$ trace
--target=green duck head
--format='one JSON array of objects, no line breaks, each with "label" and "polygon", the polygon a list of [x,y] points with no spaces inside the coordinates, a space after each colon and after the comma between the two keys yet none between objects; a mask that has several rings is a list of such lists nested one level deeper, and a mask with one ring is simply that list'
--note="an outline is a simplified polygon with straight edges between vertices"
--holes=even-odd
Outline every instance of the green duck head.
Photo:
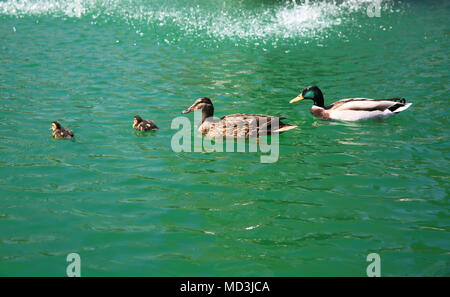
[{"label": "green duck head", "polygon": [[324,107],[324,100],[323,95],[320,89],[316,86],[309,86],[302,91],[302,93],[295,98],[290,101],[290,103],[292,103],[307,99],[313,100],[315,106]]}]

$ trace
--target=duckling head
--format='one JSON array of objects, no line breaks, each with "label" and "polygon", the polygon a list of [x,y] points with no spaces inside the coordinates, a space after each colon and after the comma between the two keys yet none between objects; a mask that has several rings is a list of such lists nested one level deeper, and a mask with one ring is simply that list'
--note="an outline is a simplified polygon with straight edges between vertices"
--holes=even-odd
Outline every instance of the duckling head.
[{"label": "duckling head", "polygon": [[196,110],[201,110],[203,114],[209,116],[207,117],[212,116],[214,112],[214,108],[212,103],[210,99],[206,97],[201,97],[196,100],[190,107],[183,111],[181,112],[184,114],[192,112]]},{"label": "duckling head", "polygon": [[315,106],[324,107],[324,100],[323,95],[320,89],[316,86],[310,86],[304,89],[303,89],[302,93],[295,98],[290,101],[290,103],[301,101],[305,99],[313,100]]},{"label": "duckling head", "polygon": [[143,121],[143,120],[139,115],[135,115],[137,116],[134,116],[133,127]]},{"label": "duckling head", "polygon": [[54,131],[62,128],[61,127],[61,126],[59,122],[55,121],[53,122],[52,123],[51,130]]}]

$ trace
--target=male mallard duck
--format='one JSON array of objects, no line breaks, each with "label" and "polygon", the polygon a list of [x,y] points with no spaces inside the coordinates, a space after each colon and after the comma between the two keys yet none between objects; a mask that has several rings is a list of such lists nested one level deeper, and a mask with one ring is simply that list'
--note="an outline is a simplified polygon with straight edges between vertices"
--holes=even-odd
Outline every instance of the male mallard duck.
[{"label": "male mallard duck", "polygon": [[52,137],[56,139],[65,138],[73,138],[74,136],[74,134],[72,130],[63,128],[60,124],[59,122],[55,121],[53,122],[52,123],[51,129],[52,131]]},{"label": "male mallard duck", "polygon": [[214,108],[210,99],[206,97],[201,97],[194,102],[194,104],[182,112],[184,114],[197,110],[202,110],[202,118],[201,123],[198,128],[199,132],[210,137],[250,138],[259,136],[261,134],[267,135],[273,133],[280,133],[294,128],[298,126],[281,123],[281,120],[286,119],[283,117],[276,117],[268,115],[254,114],[231,114],[218,119],[213,119]]},{"label": "male mallard duck", "polygon": [[145,132],[146,131],[153,130],[157,130],[159,129],[153,121],[150,121],[144,120],[139,116],[137,114],[134,118],[133,126],[132,127],[136,130]]},{"label": "male mallard duck", "polygon": [[323,95],[320,89],[316,86],[311,86],[304,89],[300,95],[290,101],[292,103],[307,99],[313,100],[313,105],[311,109],[311,112],[314,116],[325,119],[351,121],[367,120],[388,118],[410,107],[412,103],[406,103],[405,98],[379,99],[355,98],[343,99],[325,107]]}]

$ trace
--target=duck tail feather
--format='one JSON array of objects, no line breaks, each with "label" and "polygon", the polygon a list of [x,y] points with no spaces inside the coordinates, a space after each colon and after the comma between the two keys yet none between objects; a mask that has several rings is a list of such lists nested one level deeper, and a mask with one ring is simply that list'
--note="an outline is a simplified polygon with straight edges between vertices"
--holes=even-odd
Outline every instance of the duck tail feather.
[{"label": "duck tail feather", "polygon": [[382,100],[393,101],[405,104],[406,103],[406,99],[405,98],[395,97],[397,98],[383,99],[379,99]]},{"label": "duck tail feather", "polygon": [[412,104],[413,103],[399,103],[390,107],[389,109],[391,112],[398,113],[403,111],[409,108]]}]

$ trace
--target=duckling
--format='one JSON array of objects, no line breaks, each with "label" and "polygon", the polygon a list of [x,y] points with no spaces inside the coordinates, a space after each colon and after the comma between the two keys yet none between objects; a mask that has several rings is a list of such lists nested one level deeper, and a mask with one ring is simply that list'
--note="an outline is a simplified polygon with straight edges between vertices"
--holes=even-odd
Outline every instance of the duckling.
[{"label": "duckling", "polygon": [[133,126],[132,127],[136,130],[145,132],[146,131],[153,130],[157,130],[159,129],[153,121],[150,121],[144,120],[139,116],[137,114],[134,118]]},{"label": "duckling", "polygon": [[52,137],[56,139],[67,138],[73,138],[74,136],[74,134],[72,130],[63,128],[59,122],[55,121],[53,122],[52,123],[51,129],[52,131]]},{"label": "duckling", "polygon": [[401,112],[409,108],[413,103],[406,103],[406,99],[402,98],[381,99],[353,98],[343,99],[325,107],[323,95],[320,89],[316,86],[310,86],[305,88],[300,95],[290,101],[292,103],[307,99],[313,100],[313,105],[311,109],[311,113],[318,118],[333,120],[352,121],[379,119],[388,118]]},{"label": "duckling", "polygon": [[[278,117],[260,114],[247,114],[243,113],[227,115],[219,119],[213,119],[214,112],[214,108],[210,99],[206,97],[200,97],[191,106],[182,112],[184,114],[197,110],[202,110],[202,118],[201,123],[198,128],[199,132],[210,137],[250,138],[257,137],[261,134],[282,133],[298,126],[283,123],[280,121],[286,118],[282,117]],[[271,125],[274,123],[278,123],[278,125]]]}]

